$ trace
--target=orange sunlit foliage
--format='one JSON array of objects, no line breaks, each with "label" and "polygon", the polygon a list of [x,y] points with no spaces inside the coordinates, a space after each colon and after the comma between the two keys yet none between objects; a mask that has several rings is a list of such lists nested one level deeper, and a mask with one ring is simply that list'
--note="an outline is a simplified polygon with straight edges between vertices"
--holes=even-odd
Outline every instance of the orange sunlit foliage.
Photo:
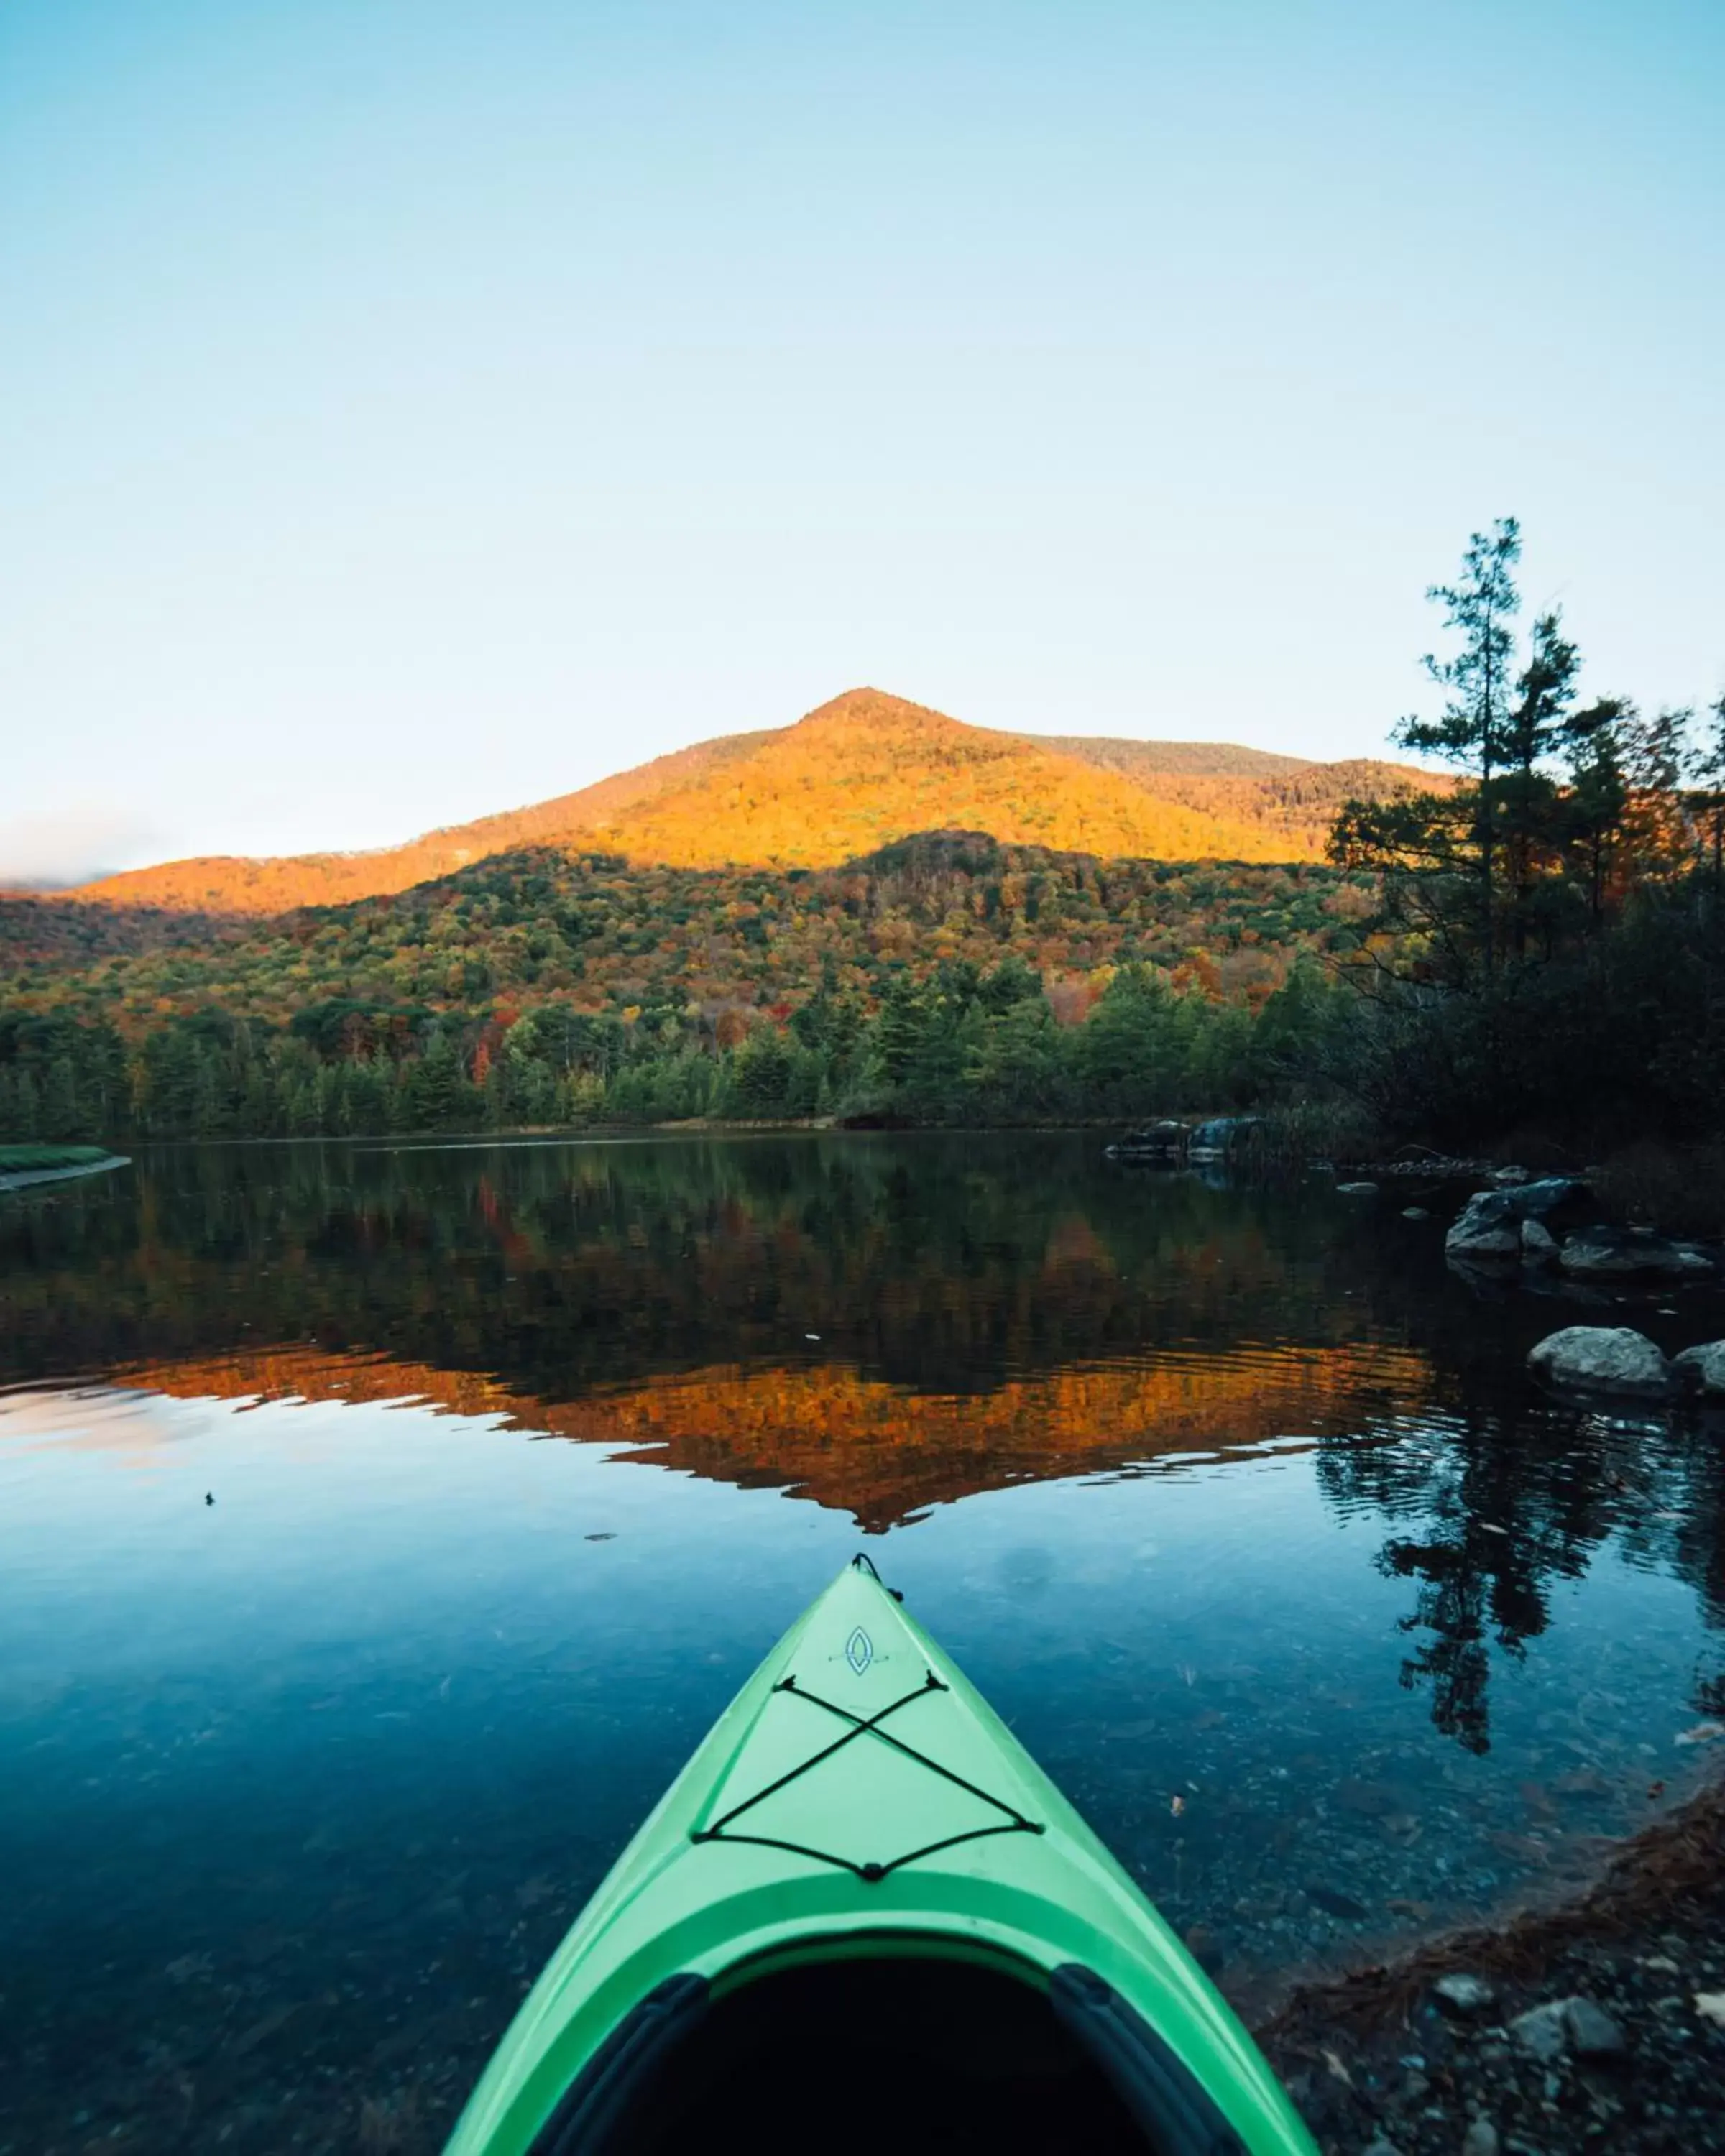
[{"label": "orange sunlit foliage", "polygon": [[1222,1354],[1171,1348],[1147,1363],[1080,1365],[963,1394],[922,1393],[865,1377],[847,1364],[716,1365],[557,1404],[522,1395],[494,1377],[358,1353],[330,1354],[304,1346],[119,1369],[114,1380],[180,1398],[415,1402],[461,1416],[500,1416],[507,1428],[629,1448],[624,1458],[745,1486],[771,1485],[854,1515],[863,1527],[880,1530],[929,1507],[992,1488],[1285,1440],[1315,1440],[1322,1430],[1390,1414],[1429,1399],[1435,1378],[1424,1355],[1373,1342],[1322,1346],[1265,1342]]},{"label": "orange sunlit foliage", "polygon": [[900,699],[863,689],[839,697],[793,726],[705,742],[575,793],[372,852],[253,860],[220,856],[179,861],[105,878],[79,894],[108,905],[226,915],[270,914],[397,893],[504,853],[536,844],[603,848],[638,862],[693,868],[724,866],[830,867],[918,831],[965,828],[1007,841],[1106,856],[1260,862],[1318,860],[1335,809],[1349,793],[1371,798],[1445,782],[1382,762],[1323,764],[1230,747],[1015,735],[968,726]]}]

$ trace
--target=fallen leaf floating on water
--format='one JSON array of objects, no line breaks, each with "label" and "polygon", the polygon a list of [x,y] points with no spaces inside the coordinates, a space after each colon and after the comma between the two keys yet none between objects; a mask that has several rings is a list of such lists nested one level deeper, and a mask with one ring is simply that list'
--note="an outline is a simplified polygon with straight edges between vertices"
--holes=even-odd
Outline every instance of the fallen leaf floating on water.
[{"label": "fallen leaf floating on water", "polygon": [[1186,1807],[1186,1801],[1183,1796],[1176,1793],[1171,1798],[1169,1809],[1172,1815],[1177,1817],[1182,1815]]},{"label": "fallen leaf floating on water", "polygon": [[1697,2014],[1725,2029],[1725,1992],[1698,1993],[1692,1996]]},{"label": "fallen leaf floating on water", "polygon": [[1718,1722],[1703,1722],[1676,1735],[1674,1742],[1680,1746],[1700,1745],[1725,1738],[1725,1724]]}]

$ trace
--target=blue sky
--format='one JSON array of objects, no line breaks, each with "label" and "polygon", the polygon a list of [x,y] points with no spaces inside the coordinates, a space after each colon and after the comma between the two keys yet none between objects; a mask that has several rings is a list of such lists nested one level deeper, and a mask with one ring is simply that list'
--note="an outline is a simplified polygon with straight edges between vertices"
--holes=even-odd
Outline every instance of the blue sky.
[{"label": "blue sky", "polygon": [[1423,693],[1416,664],[1438,626],[1421,593],[1493,516],[1523,519],[1529,602],[1561,599],[1596,688],[1688,702],[1725,686],[1725,13],[1714,0],[1397,4],[697,5],[421,0],[10,0],[0,15],[0,871],[65,875],[181,852],[366,845],[564,790],[700,737],[789,720],[844,687],[868,681],[988,726],[1235,739],[1316,756],[1369,753]]}]

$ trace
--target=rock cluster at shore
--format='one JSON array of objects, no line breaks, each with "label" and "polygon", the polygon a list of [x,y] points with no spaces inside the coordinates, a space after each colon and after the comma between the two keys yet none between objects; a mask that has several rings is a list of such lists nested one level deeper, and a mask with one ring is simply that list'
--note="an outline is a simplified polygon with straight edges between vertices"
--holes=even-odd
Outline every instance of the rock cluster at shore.
[{"label": "rock cluster at shore", "polygon": [[1445,1254],[1466,1260],[1515,1259],[1522,1255],[1523,1224],[1540,1221],[1575,1199],[1582,1187],[1570,1178],[1554,1178],[1507,1184],[1480,1192],[1470,1199],[1445,1235]]},{"label": "rock cluster at shore", "polygon": [[1528,1368],[1536,1377],[1557,1389],[1618,1396],[1664,1399],[1678,1393],[1708,1399],[1725,1399],[1725,1340],[1696,1345],[1669,1361],[1653,1341],[1630,1327],[1567,1327],[1543,1338],[1528,1353]]},{"label": "rock cluster at shore", "polygon": [[[1565,1274],[1581,1281],[1667,1280],[1706,1276],[1716,1270],[1713,1258],[1698,1247],[1641,1229],[1618,1227],[1596,1220],[1574,1224],[1572,1219],[1585,1203],[1585,1186],[1572,1178],[1556,1178],[1496,1188],[1474,1194],[1446,1231],[1445,1255],[1466,1264],[1518,1260],[1536,1263],[1555,1262]],[[1553,1216],[1571,1214],[1570,1231],[1559,1236],[1548,1224]]]},{"label": "rock cluster at shore", "polygon": [[1573,1905],[1420,1950],[1400,1963],[1304,1989],[1258,2034],[1327,2156],[1559,2156],[1559,2151],[1611,2150],[1615,2156],[1701,2156],[1725,2144],[1725,1787],[1716,1786],[1627,1846],[1601,1886]]}]

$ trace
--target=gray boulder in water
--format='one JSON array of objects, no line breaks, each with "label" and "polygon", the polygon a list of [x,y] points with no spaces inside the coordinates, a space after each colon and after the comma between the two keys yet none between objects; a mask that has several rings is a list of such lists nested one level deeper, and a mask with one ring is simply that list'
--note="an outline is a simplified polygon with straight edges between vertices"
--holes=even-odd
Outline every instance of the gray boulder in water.
[{"label": "gray boulder in water", "polygon": [[1655,1342],[1630,1328],[1571,1327],[1548,1336],[1529,1352],[1528,1366],[1534,1375],[1553,1386],[1596,1393],[1652,1398],[1665,1398],[1672,1388],[1672,1369]]},{"label": "gray boulder in water", "polygon": [[1706,1395],[1725,1397],[1725,1339],[1691,1348],[1680,1353],[1673,1360],[1674,1372],[1681,1385]]},{"label": "gray boulder in water", "polygon": [[1580,1184],[1568,1178],[1553,1178],[1478,1193],[1471,1198],[1445,1235],[1445,1252],[1464,1259],[1519,1256],[1522,1247],[1521,1228],[1524,1220],[1542,1219],[1580,1189]]},{"label": "gray boulder in water", "polygon": [[1474,1197],[1449,1228],[1444,1242],[1446,1255],[1470,1259],[1515,1256],[1520,1251],[1520,1219],[1503,1204],[1509,1193],[1487,1193]]}]

